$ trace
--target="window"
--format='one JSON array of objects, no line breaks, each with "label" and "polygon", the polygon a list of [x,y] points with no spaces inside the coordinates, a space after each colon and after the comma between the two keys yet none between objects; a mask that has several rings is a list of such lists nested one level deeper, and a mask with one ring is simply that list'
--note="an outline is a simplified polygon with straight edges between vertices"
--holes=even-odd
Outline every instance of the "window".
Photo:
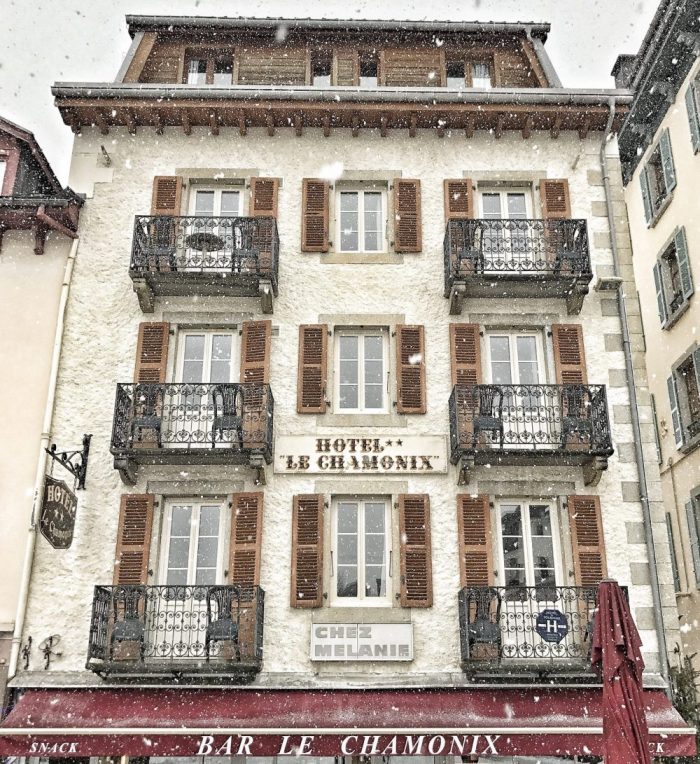
[{"label": "window", "polygon": [[[527,230],[516,223],[504,225],[487,225],[482,232],[482,248],[484,259],[483,266],[485,271],[502,269],[506,262],[510,271],[518,272],[516,266],[521,261],[526,269],[531,271],[533,258],[532,243]],[[479,191],[480,212],[482,219],[498,221],[512,221],[525,220],[531,217],[531,194],[529,188],[514,188],[488,187]]]},{"label": "window", "polygon": [[194,85],[231,85],[233,81],[233,56],[224,53],[214,52],[203,52],[188,57],[186,71],[186,83]]},{"label": "window", "polygon": [[501,501],[499,505],[500,563],[501,578],[505,587],[555,587],[561,579],[559,563],[556,510],[547,502],[513,501]]},{"label": "window", "polygon": [[688,526],[689,538],[695,576],[696,587],[700,588],[700,528],[699,503],[697,497],[691,497],[685,506]]},{"label": "window", "polygon": [[476,63],[477,62],[471,64],[471,86],[474,88],[482,88],[486,89],[491,88],[491,70],[489,64],[484,62]]},{"label": "window", "polygon": [[337,194],[337,240],[339,244],[339,252],[354,252],[369,253],[386,251],[386,193],[384,189],[374,188],[369,190],[340,189]]},{"label": "window", "polygon": [[659,315],[662,327],[666,329],[670,328],[689,305],[689,301],[694,292],[694,288],[686,237],[684,228],[680,228],[675,233],[672,240],[663,252],[654,266],[653,272]]},{"label": "window", "polygon": [[333,503],[332,520],[333,547],[331,553],[331,575],[335,580],[332,584],[332,605],[390,605],[389,566],[391,543],[390,500],[382,498],[353,498],[336,498]]},{"label": "window", "polygon": [[448,88],[465,88],[465,65],[463,61],[448,61],[446,64],[446,84]]},{"label": "window", "polygon": [[235,362],[238,356],[238,335],[236,331],[182,331],[178,339],[180,350],[178,368],[178,381],[188,384],[193,383],[231,383],[237,381],[238,373],[238,366]]},{"label": "window", "polygon": [[662,132],[658,143],[652,152],[648,161],[640,173],[640,180],[645,216],[647,224],[655,223],[676,184],[675,171],[671,149],[669,133],[667,129]]},{"label": "window", "polygon": [[214,217],[235,217],[242,214],[242,208],[243,196],[242,187],[233,187],[215,186],[210,187],[198,186],[190,194],[190,214],[195,216]]},{"label": "window", "polygon": [[360,87],[371,88],[376,88],[378,85],[378,64],[376,54],[372,53],[368,53],[360,55],[360,79],[359,81]]},{"label": "window", "polygon": [[685,95],[686,106],[687,110],[691,137],[691,141],[694,153],[698,153],[700,149],[700,112],[698,96],[698,85],[697,81],[691,81]]},{"label": "window", "polygon": [[675,367],[667,382],[675,443],[678,448],[691,444],[696,446],[695,439],[700,433],[700,349],[696,349]]},{"label": "window", "polygon": [[490,383],[500,385],[524,385],[539,384],[544,376],[542,341],[539,333],[517,333],[510,334],[497,332],[487,334],[487,350],[489,361]]},{"label": "window", "polygon": [[311,84],[315,87],[326,87],[331,85],[331,58],[329,54],[320,53],[312,55],[311,64]]},{"label": "window", "polygon": [[223,582],[223,545],[222,541],[225,537],[223,525],[225,515],[223,503],[219,501],[201,501],[180,500],[167,502],[164,517],[163,554],[161,565],[161,583],[167,585],[211,585]]},{"label": "window", "polygon": [[0,157],[0,196],[3,195],[2,192],[6,169],[6,160]]},{"label": "window", "polygon": [[336,332],[336,410],[341,413],[387,413],[388,368],[388,331],[384,329],[343,329]]},{"label": "window", "polygon": [[493,188],[480,190],[479,195],[481,206],[482,218],[501,220],[501,219],[514,220],[527,219],[531,212],[531,195],[529,189],[517,188]]}]

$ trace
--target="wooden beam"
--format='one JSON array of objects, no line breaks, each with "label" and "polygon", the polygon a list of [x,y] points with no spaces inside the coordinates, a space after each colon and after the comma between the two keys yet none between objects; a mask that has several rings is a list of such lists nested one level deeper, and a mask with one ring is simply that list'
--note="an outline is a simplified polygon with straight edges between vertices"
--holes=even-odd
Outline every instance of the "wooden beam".
[{"label": "wooden beam", "polygon": [[444,138],[445,132],[446,119],[439,118],[436,126],[437,138]]},{"label": "wooden beam", "polygon": [[99,128],[102,135],[107,135],[109,132],[109,128],[106,117],[103,111],[99,110],[95,117],[95,123]]},{"label": "wooden beam", "polygon": [[181,113],[181,122],[184,135],[190,135],[192,130],[188,112],[187,109],[183,109],[180,113]]},{"label": "wooden beam", "polygon": [[157,135],[162,135],[164,130],[164,126],[162,118],[160,111],[156,111],[155,116],[155,131]]},{"label": "wooden beam", "polygon": [[410,116],[409,127],[409,136],[414,139],[416,135],[417,125],[417,117],[414,113]]},{"label": "wooden beam", "polygon": [[388,117],[383,114],[380,117],[380,133],[381,137],[387,137],[388,131]]},{"label": "wooden beam", "polygon": [[128,108],[124,110],[124,120],[126,124],[128,131],[131,135],[136,135],[137,131],[137,125],[134,113],[132,109]]},{"label": "wooden beam", "polygon": [[322,122],[323,128],[323,133],[324,137],[329,138],[331,131],[331,115],[327,114],[323,116]]},{"label": "wooden beam", "polygon": [[529,139],[531,136],[534,123],[533,117],[531,115],[527,115],[524,125],[522,129],[522,135],[523,139]]},{"label": "wooden beam", "polygon": [[293,121],[296,137],[301,137],[303,133],[303,122],[302,117],[299,113],[294,114]]},{"label": "wooden beam", "polygon": [[552,139],[557,139],[559,136],[562,120],[561,114],[556,114],[553,125],[550,130],[550,134]]},{"label": "wooden beam", "polygon": [[468,114],[467,116],[465,130],[465,137],[470,140],[473,137],[475,125],[475,120],[473,114]]},{"label": "wooden beam", "polygon": [[268,136],[272,137],[275,133],[275,125],[274,118],[272,112],[268,111],[265,118]]},{"label": "wooden beam", "polygon": [[34,227],[35,242],[34,249],[34,253],[37,255],[43,255],[44,253],[45,242],[47,230],[46,225],[38,221]]},{"label": "wooden beam", "polygon": [[219,136],[219,126],[218,117],[216,109],[212,109],[210,113],[210,118],[209,122],[211,134],[214,136]]},{"label": "wooden beam", "polygon": [[240,136],[246,136],[247,132],[247,123],[246,119],[245,112],[241,112],[238,116],[238,122],[239,132]]},{"label": "wooden beam", "polygon": [[358,114],[353,114],[352,119],[352,137],[357,137],[359,133],[360,118]]},{"label": "wooden beam", "polygon": [[503,128],[504,118],[503,114],[498,114],[496,122],[495,130],[494,131],[494,135],[496,139],[501,139],[503,132]]},{"label": "wooden beam", "polygon": [[591,120],[587,117],[579,128],[578,134],[580,139],[583,140],[586,138],[590,129]]},{"label": "wooden beam", "polygon": [[[61,223],[49,216],[45,211],[45,206],[41,205],[38,209],[36,216],[38,221],[39,221],[46,226],[70,238],[75,239],[77,238],[77,233],[71,230]],[[36,254],[42,254],[43,250],[41,253],[37,252]]]}]

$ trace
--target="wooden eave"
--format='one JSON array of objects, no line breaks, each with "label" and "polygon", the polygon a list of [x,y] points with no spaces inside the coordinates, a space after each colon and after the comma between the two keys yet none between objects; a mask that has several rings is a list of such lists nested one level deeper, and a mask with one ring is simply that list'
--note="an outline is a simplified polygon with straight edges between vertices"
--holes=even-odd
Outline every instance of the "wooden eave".
[{"label": "wooden eave", "polygon": [[[477,102],[459,103],[408,100],[404,102],[374,100],[368,103],[358,99],[343,101],[265,99],[185,98],[174,92],[170,97],[149,99],[128,97],[78,96],[58,96],[55,101],[64,121],[76,134],[84,127],[98,127],[104,135],[112,128],[127,127],[133,134],[139,127],[150,127],[160,132],[167,127],[178,127],[188,134],[193,127],[207,127],[215,135],[221,127],[238,128],[242,135],[251,127],[264,127],[269,133],[278,128],[291,128],[300,134],[304,127],[323,128],[326,135],[334,128],[351,128],[355,133],[362,129],[381,129],[384,135],[388,129],[420,129],[441,128],[439,132],[465,130],[470,137],[474,130],[493,131],[499,138],[502,131],[522,131],[526,138],[532,130],[550,130],[555,138],[561,130],[577,130],[583,138],[590,131],[603,131],[611,109],[606,98],[601,97],[598,103],[572,103],[562,97],[562,103],[523,103],[514,95],[512,102],[502,98],[498,103]],[[628,105],[617,102],[612,130],[618,129],[627,112]]]},{"label": "wooden eave", "polygon": [[77,234],[80,211],[82,200],[53,199],[49,197],[26,198],[20,199],[9,197],[2,197],[0,201],[0,247],[5,232],[11,230],[33,230],[35,237],[34,253],[38,255],[43,254],[46,236],[49,231],[53,231],[71,238],[77,238]]}]

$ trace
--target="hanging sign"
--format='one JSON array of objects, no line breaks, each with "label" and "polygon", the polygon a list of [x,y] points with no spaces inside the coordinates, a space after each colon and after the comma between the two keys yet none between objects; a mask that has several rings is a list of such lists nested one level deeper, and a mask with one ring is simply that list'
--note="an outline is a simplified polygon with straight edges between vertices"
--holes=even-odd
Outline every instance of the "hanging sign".
[{"label": "hanging sign", "polygon": [[569,631],[568,622],[566,616],[558,610],[554,609],[545,609],[537,615],[535,630],[544,641],[550,643],[559,643],[565,638]]},{"label": "hanging sign", "polygon": [[71,545],[73,538],[77,505],[77,497],[64,482],[46,475],[40,522],[40,531],[54,549],[68,549]]}]

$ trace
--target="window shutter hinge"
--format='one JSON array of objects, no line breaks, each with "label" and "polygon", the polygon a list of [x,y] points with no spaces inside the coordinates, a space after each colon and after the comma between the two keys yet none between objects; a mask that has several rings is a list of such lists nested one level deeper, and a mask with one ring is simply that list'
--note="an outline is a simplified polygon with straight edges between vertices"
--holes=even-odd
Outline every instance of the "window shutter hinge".
[{"label": "window shutter hinge", "polygon": [[175,330],[173,329],[169,329],[169,335],[175,335]]},{"label": "window shutter hinge", "polygon": [[149,576],[153,576],[154,574],[154,570],[152,569],[148,569],[148,571],[147,571]]},{"label": "window shutter hinge", "polygon": [[553,333],[551,329],[547,331],[547,335],[548,337],[552,337],[553,335]]}]

